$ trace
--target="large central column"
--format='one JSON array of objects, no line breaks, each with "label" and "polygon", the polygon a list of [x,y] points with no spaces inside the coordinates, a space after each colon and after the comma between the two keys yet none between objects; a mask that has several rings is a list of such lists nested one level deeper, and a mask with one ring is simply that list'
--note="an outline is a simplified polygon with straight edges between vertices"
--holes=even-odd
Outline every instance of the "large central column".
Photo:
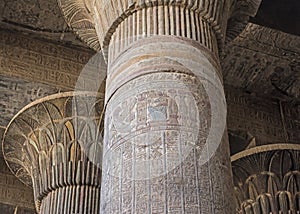
[{"label": "large central column", "polygon": [[96,1],[95,23],[98,36],[108,64],[108,70],[106,86],[106,107],[101,198],[101,213],[211,213],[230,214],[234,213],[233,190],[228,143],[226,135],[226,107],[218,55],[218,46],[224,39],[231,1],[215,0],[181,1],[132,1],[128,0],[110,1]]}]

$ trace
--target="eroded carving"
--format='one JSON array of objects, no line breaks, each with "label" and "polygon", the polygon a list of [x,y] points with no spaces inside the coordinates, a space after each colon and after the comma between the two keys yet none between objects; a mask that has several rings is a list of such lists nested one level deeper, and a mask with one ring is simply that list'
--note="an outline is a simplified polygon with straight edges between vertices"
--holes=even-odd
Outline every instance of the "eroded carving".
[{"label": "eroded carving", "polygon": [[262,94],[269,94],[275,97],[286,100],[294,100],[294,102],[299,102],[300,89],[299,86],[300,76],[298,71],[300,67],[299,65],[300,57],[300,41],[299,37],[264,27],[253,24],[248,24],[245,30],[233,41],[225,47],[222,63],[225,83],[226,83],[238,88],[240,87],[248,91]]},{"label": "eroded carving", "polygon": [[91,0],[57,0],[60,7],[68,24],[73,30],[88,46],[97,51],[100,51],[101,47],[96,33],[94,20],[93,17],[93,1]]}]

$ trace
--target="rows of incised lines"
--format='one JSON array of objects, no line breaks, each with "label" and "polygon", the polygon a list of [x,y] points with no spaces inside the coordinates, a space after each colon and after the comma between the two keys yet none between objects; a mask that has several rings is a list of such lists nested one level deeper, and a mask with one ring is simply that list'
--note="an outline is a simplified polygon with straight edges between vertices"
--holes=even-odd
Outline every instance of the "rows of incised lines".
[{"label": "rows of incised lines", "polygon": [[[230,4],[228,2],[220,1],[211,1],[203,0],[191,2],[185,1],[177,1],[171,2],[165,1],[151,2],[153,1],[143,2],[137,1],[133,2],[125,0],[126,1],[116,1],[112,2],[106,1],[96,1],[96,28],[100,42],[103,47],[107,47],[112,35],[120,23],[123,22],[125,18],[136,13],[138,14],[150,14],[154,16],[153,25],[153,34],[157,28],[157,33],[162,34],[170,22],[170,26],[173,21],[167,22],[163,14],[169,14],[170,19],[174,19],[174,24],[177,20],[177,25],[181,22],[184,26],[180,26],[180,31],[183,31],[182,35],[184,35],[184,29],[188,30],[187,34],[191,32],[196,25],[201,23],[197,22],[196,21],[194,26],[190,25],[194,18],[200,16],[208,22],[218,35],[219,37],[223,37],[226,22]],[[143,19],[145,23],[152,20]],[[191,15],[188,13],[192,12],[198,15]],[[172,11],[172,7],[174,11],[174,17]],[[177,14],[176,14],[175,10],[179,10]],[[142,15],[140,20],[141,21],[143,20]],[[148,12],[152,9],[151,13]],[[170,30],[172,30],[171,26]]]},{"label": "rows of incised lines", "polygon": [[[150,8],[154,8],[163,6],[168,7],[172,10],[172,7],[181,7],[181,10],[187,11],[190,10],[207,20],[217,35],[222,41],[226,35],[223,34],[228,33],[231,38],[232,39],[238,35],[235,31],[238,30],[238,33],[244,28],[250,16],[254,16],[260,4],[260,0],[247,1],[243,0],[233,2],[221,0],[216,1],[214,0],[182,1],[175,0],[171,2],[162,0],[158,1],[147,0],[147,1],[132,0],[110,1],[95,1],[96,9],[93,8],[94,2],[90,1],[76,0],[58,0],[60,6],[68,24],[79,36],[86,43],[93,49],[100,50],[100,44],[105,48],[107,48],[110,39],[115,30],[122,21],[132,14],[142,9],[148,10]],[[230,29],[226,32],[228,16],[233,16],[230,20]],[[162,19],[157,19],[157,23],[159,23]],[[168,14],[168,10],[164,11]],[[96,20],[92,18],[96,16]],[[243,19],[238,18],[243,17]]]},{"label": "rows of incised lines", "polygon": [[[259,144],[282,142],[286,142],[284,130],[278,102],[274,101],[266,101],[263,97],[259,98],[228,86],[227,87],[226,93],[228,108],[228,116],[227,125],[230,130],[241,130],[248,131],[255,136]],[[283,113],[289,142],[297,143],[300,138],[299,132],[300,126],[299,109],[295,108],[292,104],[284,103]]]},{"label": "rows of incised lines", "polygon": [[109,64],[117,57],[119,53],[124,51],[126,47],[138,40],[148,37],[158,35],[168,35],[172,36],[185,37],[199,42],[209,50],[216,55],[218,55],[218,53],[216,37],[209,23],[199,14],[194,11],[177,6],[165,6],[161,5],[151,7],[143,8],[135,12],[120,23],[112,37],[110,43],[108,60],[109,58]]},{"label": "rows of incised lines", "polygon": [[58,86],[64,89],[69,89],[73,88],[77,82],[78,77],[85,64],[89,62],[89,68],[91,76],[85,76],[85,82],[77,86],[89,91],[89,87],[92,89],[95,84],[92,70],[93,71],[97,72],[97,65],[88,61],[92,56],[93,52],[83,49],[72,49],[47,43],[37,40],[11,34],[12,33],[1,33],[0,65],[1,69],[1,74],[8,76],[21,77],[27,80],[33,80],[51,85]]},{"label": "rows of incised lines", "polygon": [[87,1],[83,2],[79,1],[69,0],[58,0],[58,4],[62,11],[64,15],[64,17],[67,23],[72,29],[88,46],[97,51],[100,51],[100,44],[96,33],[95,26],[91,9],[91,3],[93,2]]},{"label": "rows of incised lines", "polygon": [[[234,43],[246,42],[244,45],[249,47],[256,48],[261,51],[266,52],[272,53],[279,56],[286,58],[294,54],[290,54],[288,53],[300,54],[300,41],[299,36],[294,35],[285,33],[274,29],[261,26],[255,24],[249,23],[243,32],[236,39]],[[266,46],[250,46],[255,43],[258,43],[264,45],[271,47],[269,49],[263,48]],[[285,51],[287,55],[283,54]]]},{"label": "rows of incised lines", "polygon": [[64,20],[55,1],[56,0],[42,0],[29,2],[25,1],[11,0],[3,0],[0,5],[0,9],[1,13],[0,15],[2,23],[4,21],[18,23],[23,26],[38,29],[42,31],[49,31],[56,32],[60,33],[68,30],[65,25]]},{"label": "rows of incised lines", "polygon": [[[143,75],[144,76],[135,79],[124,85],[113,95],[107,106],[106,122],[107,126],[104,150],[103,176],[102,184],[103,188],[101,197],[102,203],[102,212],[115,213],[133,212],[137,209],[139,212],[154,213],[230,213],[230,205],[223,199],[225,192],[230,191],[230,176],[222,168],[221,163],[227,163],[226,158],[228,154],[222,145],[217,155],[204,165],[199,165],[198,161],[201,154],[201,150],[205,141],[209,124],[209,105],[204,89],[197,84],[192,77],[184,74],[162,73]],[[200,108],[198,114],[193,107],[196,103]],[[201,127],[197,126],[197,117],[201,120]],[[190,102],[195,99],[195,103]],[[209,184],[211,179],[213,184]]]},{"label": "rows of incised lines", "polygon": [[258,93],[272,94],[275,97],[286,100],[299,99],[300,95],[299,85],[300,77],[296,71],[299,70],[300,50],[300,39],[295,36],[271,29],[253,24],[248,24],[248,25],[241,35],[225,48],[224,56],[221,61],[224,69],[224,78],[226,83],[238,87],[242,87],[250,91],[254,91]]},{"label": "rows of incised lines", "polygon": [[[251,91],[256,91],[262,93],[273,93],[276,97],[276,91],[273,85],[277,85],[283,91],[288,92],[288,88],[295,80],[295,86],[300,79],[295,72],[297,69],[297,55],[292,58],[288,58],[278,55],[274,55],[274,53],[268,53],[266,54],[257,50],[248,49],[247,47],[242,47],[238,44],[227,47],[227,56],[222,60],[224,71],[224,78],[226,83],[237,87],[241,87]],[[295,96],[299,96],[299,92],[294,91]],[[264,48],[270,50],[270,47],[264,45]],[[259,46],[256,42],[252,46]],[[292,90],[289,94],[293,94]]]},{"label": "rows of incised lines", "polygon": [[18,35],[12,31],[13,32],[7,31],[6,31],[2,29],[1,32],[1,45],[9,45],[13,47],[18,48],[25,49],[30,51],[37,52],[43,55],[52,56],[58,56],[62,58],[72,62],[76,62],[80,64],[86,63],[89,59],[93,51],[80,47],[73,47],[75,48],[67,47],[62,45],[54,44],[41,40],[36,39],[20,35]]},{"label": "rows of incised lines", "polygon": [[[107,78],[106,82],[107,86],[106,93],[106,98],[110,100],[110,95],[123,84],[134,79],[136,77],[150,73],[158,72],[165,73],[173,72],[182,73],[191,73],[196,79],[198,78],[204,81],[206,77],[211,82],[216,83],[221,75],[217,57],[210,52],[200,44],[192,40],[178,37],[166,36],[156,36],[137,41],[121,54],[109,65]],[[202,78],[201,76],[203,72],[208,72]],[[204,66],[200,66],[202,62]]]},{"label": "rows of incised lines", "polygon": [[[56,93],[60,91],[60,89],[56,87],[52,87],[45,84],[29,81],[28,82],[18,78],[6,77],[0,75],[1,80],[0,81],[0,90],[2,93],[0,96],[1,101],[0,102],[0,110],[1,116],[0,121],[0,125],[6,126],[14,115],[25,105],[39,98],[52,94]],[[0,137],[5,132],[0,132]]]}]

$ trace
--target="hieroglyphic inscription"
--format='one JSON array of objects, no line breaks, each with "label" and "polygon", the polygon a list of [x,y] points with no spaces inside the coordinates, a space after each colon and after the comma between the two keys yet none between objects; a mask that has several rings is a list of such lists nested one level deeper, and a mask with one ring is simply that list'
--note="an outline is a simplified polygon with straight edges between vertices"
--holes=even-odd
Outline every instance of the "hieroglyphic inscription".
[{"label": "hieroglyphic inscription", "polygon": [[297,36],[288,34],[272,29],[252,24],[248,24],[245,30],[233,41],[225,47],[222,59],[221,60],[223,71],[225,84],[231,85],[235,87],[240,87],[248,91],[279,98],[287,100],[295,99],[299,100],[300,96],[300,77],[299,73],[300,49],[300,40]]},{"label": "hieroglyphic inscription", "polygon": [[[239,89],[234,88],[227,85],[225,88],[228,107],[228,111],[227,124],[229,129],[249,131],[257,140],[259,144],[275,143],[288,141],[295,143],[299,142],[300,138],[300,126],[299,109],[293,104],[283,102],[284,108],[281,116],[280,107],[277,99],[269,100],[263,97],[254,96]],[[284,132],[284,124],[286,128],[286,133]],[[286,140],[286,135],[289,137]]]},{"label": "hieroglyphic inscription", "polygon": [[26,186],[17,179],[11,172],[8,168],[3,158],[0,158],[0,202],[16,206],[20,206],[30,208],[34,208],[33,197],[33,192],[31,188]]},{"label": "hieroglyphic inscription", "polygon": [[[96,53],[88,49],[76,47],[72,48],[34,39],[27,37],[21,36],[1,30],[0,35],[1,40],[0,45],[0,67],[1,69],[0,74],[6,76],[20,77],[26,80],[44,83],[64,89],[73,89],[76,85],[77,89],[88,90],[95,90],[95,76],[99,71],[98,65],[88,60]],[[85,72],[84,82],[81,82],[81,85],[76,84],[79,76],[87,63],[88,65],[88,76]]]},{"label": "hieroglyphic inscription", "polygon": [[203,149],[208,149],[205,145],[210,127],[211,120],[210,105],[208,97],[202,85],[191,76],[184,74],[162,73],[143,75],[135,79],[121,87],[108,103],[106,115],[106,135],[104,149],[103,167],[104,171],[102,183],[103,188],[101,197],[102,203],[102,212],[107,213],[141,212],[152,213],[230,213],[232,209],[227,200],[223,200],[224,195],[232,188],[230,184],[230,177],[227,170],[229,166],[225,164],[228,154],[224,141],[213,156],[207,163],[199,164]]},{"label": "hieroglyphic inscription", "polygon": [[60,91],[60,89],[56,87],[52,87],[42,83],[32,82],[26,81],[19,78],[0,76],[0,92],[1,90],[0,99],[0,111],[1,115],[0,120],[0,126],[6,126],[13,116],[23,107],[27,104],[39,98],[52,94],[56,93]]}]

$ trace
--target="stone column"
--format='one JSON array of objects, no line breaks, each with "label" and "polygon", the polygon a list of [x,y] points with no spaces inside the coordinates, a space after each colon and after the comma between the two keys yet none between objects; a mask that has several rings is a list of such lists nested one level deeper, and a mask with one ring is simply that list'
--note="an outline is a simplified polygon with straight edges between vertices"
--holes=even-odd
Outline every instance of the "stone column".
[{"label": "stone column", "polygon": [[226,107],[222,83],[222,75],[218,55],[219,48],[225,39],[226,28],[233,2],[217,0],[179,1],[141,1],[129,0],[109,1],[100,0],[95,2],[95,25],[101,47],[108,64],[106,95],[106,105],[103,174],[101,197],[101,213],[220,213],[234,214],[233,191],[226,125]]},{"label": "stone column", "polygon": [[300,213],[300,146],[295,144],[274,144],[270,145],[259,146],[243,151],[231,156],[234,181],[235,199],[239,214],[285,214]]},{"label": "stone column", "polygon": [[90,93],[79,92],[75,93],[68,92],[52,95],[36,101],[23,108],[10,122],[4,135],[3,148],[5,160],[14,174],[26,184],[33,187],[35,204],[37,212],[45,214],[80,213],[99,213],[100,206],[101,166],[102,149],[101,116],[101,111],[103,108],[103,96]]}]

